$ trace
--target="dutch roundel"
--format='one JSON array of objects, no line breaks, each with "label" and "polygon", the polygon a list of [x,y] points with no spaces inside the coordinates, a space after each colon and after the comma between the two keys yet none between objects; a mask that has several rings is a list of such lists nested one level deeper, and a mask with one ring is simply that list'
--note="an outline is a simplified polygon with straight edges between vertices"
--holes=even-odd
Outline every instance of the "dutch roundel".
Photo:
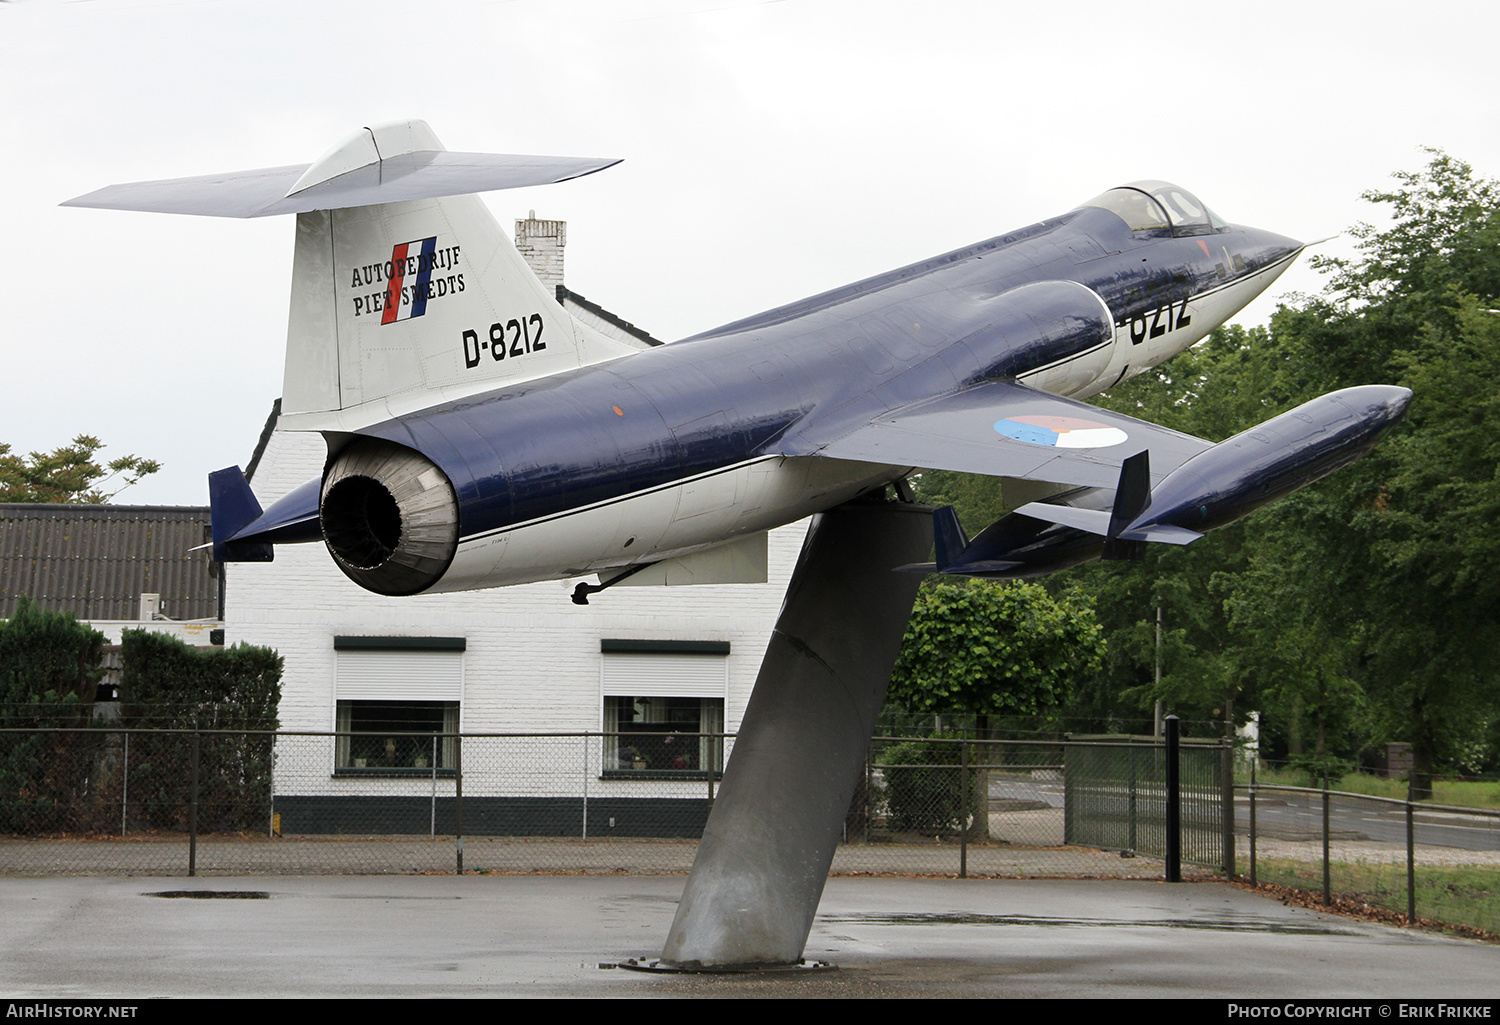
[{"label": "dutch roundel", "polygon": [[1026,443],[1053,447],[1081,449],[1110,447],[1126,441],[1128,437],[1124,430],[1101,423],[1074,417],[1051,415],[1019,415],[994,422],[994,429],[1003,436]]}]

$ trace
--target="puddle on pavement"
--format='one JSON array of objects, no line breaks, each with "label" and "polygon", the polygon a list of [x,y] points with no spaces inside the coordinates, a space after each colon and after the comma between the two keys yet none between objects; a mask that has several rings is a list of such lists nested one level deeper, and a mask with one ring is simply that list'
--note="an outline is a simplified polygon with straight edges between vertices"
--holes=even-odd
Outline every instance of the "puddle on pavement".
[{"label": "puddle on pavement", "polygon": [[1113,919],[981,914],[974,913],[892,914],[861,914],[823,915],[817,920],[822,924],[903,925],[907,926],[936,925],[1027,926],[1038,927],[1168,928],[1236,932],[1254,932],[1293,935],[1333,935],[1354,934],[1358,931],[1336,923],[1312,922],[1296,923],[1263,919]]},{"label": "puddle on pavement", "polygon": [[272,896],[268,891],[208,890],[172,890],[143,893],[146,896],[165,898],[208,899],[268,899]]}]

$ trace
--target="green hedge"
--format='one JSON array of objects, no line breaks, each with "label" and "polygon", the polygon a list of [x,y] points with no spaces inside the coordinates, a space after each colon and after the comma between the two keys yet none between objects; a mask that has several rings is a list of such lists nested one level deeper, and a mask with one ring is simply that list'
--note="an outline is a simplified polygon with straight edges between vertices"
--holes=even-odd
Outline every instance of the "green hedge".
[{"label": "green hedge", "polygon": [[[282,658],[270,649],[240,645],[225,650],[204,651],[157,632],[125,631],[122,635],[122,725],[192,730],[277,730]],[[264,830],[269,817],[273,744],[269,736],[226,736],[205,733],[199,740],[199,831]],[[139,825],[167,829],[186,829],[189,815],[192,739],[188,734],[135,735],[131,752],[131,813]]]},{"label": "green hedge", "polygon": [[[30,730],[89,726],[100,669],[105,637],[65,613],[48,613],[23,596],[12,618],[0,623],[0,727]],[[34,833],[86,828],[99,793],[98,766],[100,736],[92,733],[0,733],[0,831]]]}]

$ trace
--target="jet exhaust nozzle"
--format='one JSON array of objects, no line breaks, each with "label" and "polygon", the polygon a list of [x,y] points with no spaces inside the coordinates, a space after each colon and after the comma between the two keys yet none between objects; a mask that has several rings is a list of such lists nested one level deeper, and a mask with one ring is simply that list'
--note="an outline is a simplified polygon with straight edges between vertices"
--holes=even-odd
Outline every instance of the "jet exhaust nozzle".
[{"label": "jet exhaust nozzle", "polygon": [[378,593],[394,596],[416,594],[433,586],[442,578],[457,551],[459,510],[454,488],[440,467],[416,451],[385,440],[361,437],[342,450],[332,461],[323,479],[320,506],[321,525],[326,545],[343,572],[362,587]]}]

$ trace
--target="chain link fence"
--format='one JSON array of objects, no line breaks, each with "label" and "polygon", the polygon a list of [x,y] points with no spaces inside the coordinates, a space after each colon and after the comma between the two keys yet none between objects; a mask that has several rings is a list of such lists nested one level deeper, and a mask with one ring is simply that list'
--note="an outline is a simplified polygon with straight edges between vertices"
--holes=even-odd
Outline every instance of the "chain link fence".
[{"label": "chain link fence", "polygon": [[[1069,843],[1119,849],[1164,858],[1167,852],[1167,825],[1166,748],[1146,737],[1124,742],[1100,738],[1093,742],[1070,745],[1067,751],[1066,838]],[[1232,758],[1223,744],[1182,744],[1179,754],[1179,800],[1181,857],[1185,862],[1232,873],[1234,848],[1232,808]]]},{"label": "chain link fence", "polygon": [[[524,735],[307,733],[230,730],[0,729],[0,875],[245,875],[493,872],[685,874],[690,868],[735,738],[726,735],[615,733]],[[1166,810],[1164,751],[1147,737],[978,740],[952,733],[931,737],[876,737],[846,818],[832,873],[949,876],[1163,878]],[[1229,746],[1184,743],[1180,765],[1181,857],[1190,874],[1228,874],[1309,891],[1317,901],[1500,934],[1500,812],[1291,786],[1233,784]]]},{"label": "chain link fence", "polygon": [[1310,892],[1323,903],[1358,910],[1375,909],[1414,924],[1421,920],[1493,935],[1500,934],[1500,811],[1440,805],[1311,788],[1253,783],[1237,788],[1242,793],[1236,803],[1246,846],[1239,867],[1252,884],[1270,883]]},{"label": "chain link fence", "polygon": [[[574,873],[671,873],[688,871],[734,741],[733,735],[610,733],[373,736],[369,734],[115,729],[0,731],[0,874],[257,874],[501,872]],[[1119,741],[940,738],[876,738],[850,808],[832,870],[836,874],[1162,878],[1161,851],[1139,837],[1161,828],[1160,758],[1141,745],[1128,745],[1134,791],[1122,783]],[[1222,866],[1222,851],[1184,853],[1205,871]],[[1118,827],[1137,840],[1118,843]]]}]

